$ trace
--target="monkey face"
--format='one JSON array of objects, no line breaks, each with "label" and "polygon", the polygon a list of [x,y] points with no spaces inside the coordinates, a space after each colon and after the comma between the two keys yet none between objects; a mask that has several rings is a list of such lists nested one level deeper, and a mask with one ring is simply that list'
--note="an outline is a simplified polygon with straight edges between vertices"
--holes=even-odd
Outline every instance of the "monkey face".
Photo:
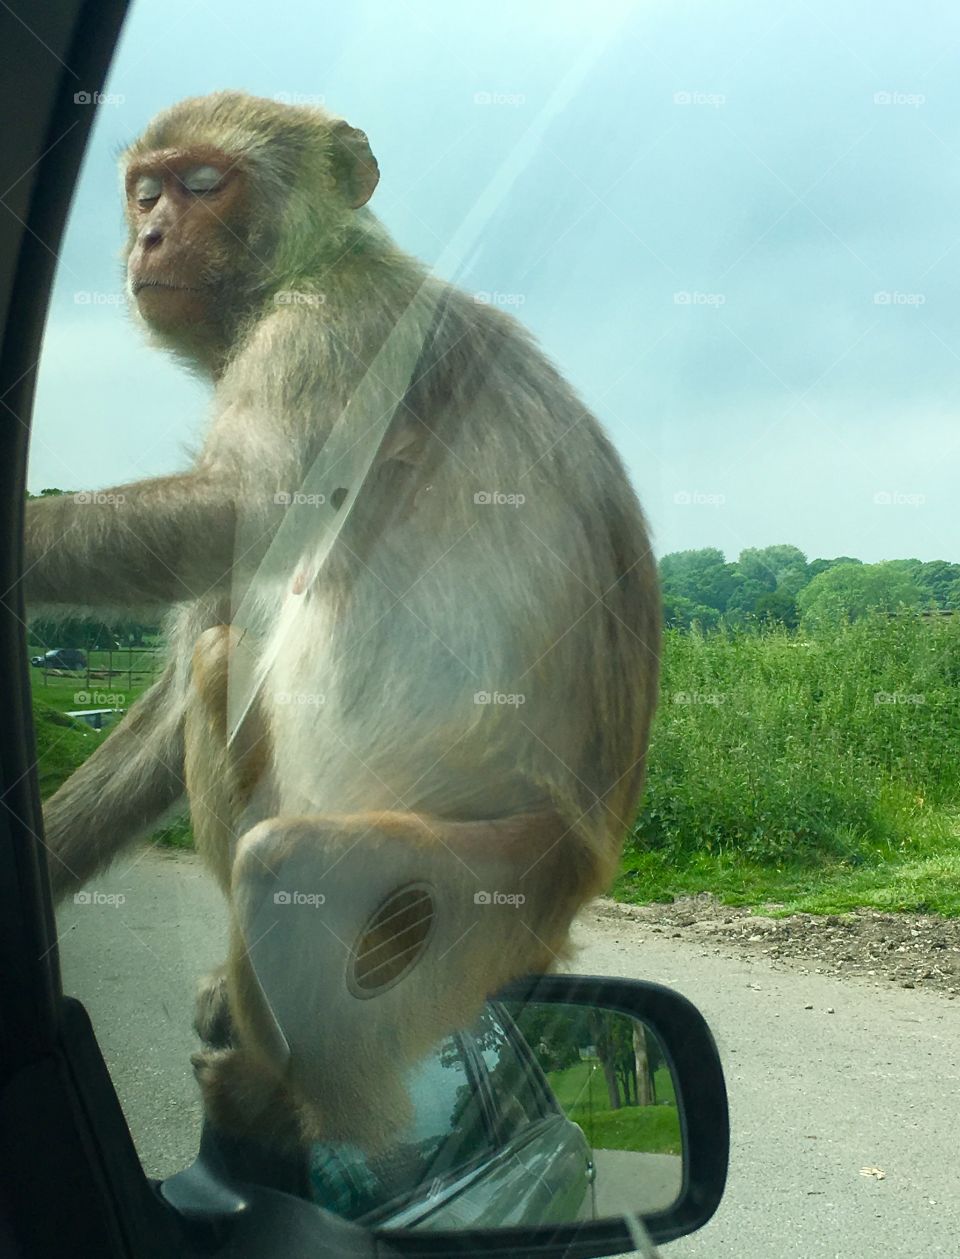
[{"label": "monkey face", "polygon": [[130,232],[127,267],[129,289],[144,320],[157,331],[170,332],[191,325],[215,325],[220,297],[237,264],[238,244],[243,239],[244,175],[238,163],[222,150],[206,146],[151,151],[132,162],[125,173],[126,209]]},{"label": "monkey face", "polygon": [[[128,235],[125,254],[129,300],[159,343],[217,380],[239,338],[266,309],[273,294],[293,289],[323,254],[333,263],[352,250],[347,238],[355,233],[353,212],[367,203],[380,175],[365,133],[317,109],[294,107],[237,93],[220,93],[182,103],[160,114],[122,158]],[[294,224],[283,240],[284,223]]]}]

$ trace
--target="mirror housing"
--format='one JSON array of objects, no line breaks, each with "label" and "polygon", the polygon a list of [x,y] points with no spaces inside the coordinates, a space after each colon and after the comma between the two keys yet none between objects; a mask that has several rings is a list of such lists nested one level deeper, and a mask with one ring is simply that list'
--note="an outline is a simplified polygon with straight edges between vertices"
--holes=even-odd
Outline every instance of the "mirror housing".
[{"label": "mirror housing", "polygon": [[[653,1243],[665,1243],[698,1230],[715,1214],[725,1188],[729,1156],[729,1118],[724,1074],[713,1035],[699,1010],[681,994],[654,982],[608,977],[553,974],[516,981],[496,994],[496,1002],[593,1007],[626,1015],[646,1025],[658,1039],[673,1074],[683,1141],[683,1179],[678,1198],[666,1209],[650,1214],[638,1213]],[[503,1254],[541,1259],[552,1254],[568,1259],[623,1253],[636,1249],[636,1239],[623,1215],[572,1224],[432,1232],[388,1229],[378,1234],[396,1254],[422,1259],[464,1255],[479,1256]]]}]

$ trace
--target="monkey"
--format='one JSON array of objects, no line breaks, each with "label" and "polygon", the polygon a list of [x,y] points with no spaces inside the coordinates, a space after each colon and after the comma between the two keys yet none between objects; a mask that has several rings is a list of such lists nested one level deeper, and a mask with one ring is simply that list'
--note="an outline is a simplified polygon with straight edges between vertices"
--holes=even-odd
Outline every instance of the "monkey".
[{"label": "monkey", "polygon": [[403,1072],[511,978],[550,968],[564,952],[575,912],[610,883],[640,798],[658,678],[660,603],[647,523],[620,459],[596,418],[518,320],[436,276],[396,244],[368,206],[380,174],[366,134],[320,109],[220,91],[163,110],[121,156],[127,228],[126,288],[132,311],[152,342],[213,384],[212,414],[195,463],[181,473],[125,485],[81,503],[66,496],[28,503],[24,587],[30,606],[165,609],[168,660],[161,678],[45,807],[51,886],[60,897],[90,878],[187,795],[198,851],[226,896],[230,938],[227,964],[201,985],[196,1022],[205,1046],[193,1061],[207,1112],[217,1126],[293,1147],[315,1138],[353,1140],[373,1148],[410,1119]]}]

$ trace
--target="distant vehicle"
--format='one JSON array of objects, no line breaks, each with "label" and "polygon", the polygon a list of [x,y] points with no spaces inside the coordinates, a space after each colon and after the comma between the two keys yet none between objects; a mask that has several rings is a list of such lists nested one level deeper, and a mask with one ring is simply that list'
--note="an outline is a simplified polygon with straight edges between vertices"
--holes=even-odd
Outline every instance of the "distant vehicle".
[{"label": "distant vehicle", "polygon": [[78,649],[63,648],[59,649],[52,649],[41,655],[31,658],[31,666],[49,669],[76,670],[84,670],[87,666],[87,659],[85,653]]}]

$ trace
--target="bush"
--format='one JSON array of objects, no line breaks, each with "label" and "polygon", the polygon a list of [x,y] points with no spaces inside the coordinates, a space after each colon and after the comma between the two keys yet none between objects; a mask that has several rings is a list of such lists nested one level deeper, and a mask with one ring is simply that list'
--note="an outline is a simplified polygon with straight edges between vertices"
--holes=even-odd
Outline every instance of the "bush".
[{"label": "bush", "polygon": [[960,744],[960,714],[956,701],[960,672],[960,618],[931,621],[910,613],[900,616],[874,615],[807,639],[775,626],[756,632],[724,630],[711,634],[666,631],[661,698],[652,738],[645,801],[632,838],[635,851],[652,850],[676,857],[731,851],[756,863],[799,866],[831,860],[858,864],[869,851],[896,842],[905,809],[957,800],[958,760],[946,752]]}]

